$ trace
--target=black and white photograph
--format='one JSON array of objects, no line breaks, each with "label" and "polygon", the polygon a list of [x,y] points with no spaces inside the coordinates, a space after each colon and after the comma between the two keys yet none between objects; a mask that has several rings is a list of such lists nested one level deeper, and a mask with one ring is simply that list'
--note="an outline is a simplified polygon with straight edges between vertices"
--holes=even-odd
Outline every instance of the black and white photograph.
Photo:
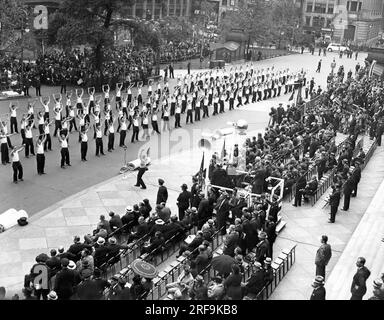
[{"label": "black and white photograph", "polygon": [[[70,304],[77,300],[130,300],[126,306],[138,304],[139,318],[151,319],[211,316],[246,317],[265,301],[356,300],[384,300],[384,149],[381,142],[384,131],[384,0],[0,0],[0,300],[58,300]],[[280,317],[279,309],[268,309]]]}]

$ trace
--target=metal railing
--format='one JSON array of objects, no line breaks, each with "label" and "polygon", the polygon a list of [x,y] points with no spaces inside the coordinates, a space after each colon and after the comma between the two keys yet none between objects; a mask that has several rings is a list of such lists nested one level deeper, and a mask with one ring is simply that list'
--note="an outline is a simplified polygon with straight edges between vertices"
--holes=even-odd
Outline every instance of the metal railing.
[{"label": "metal railing", "polygon": [[[146,297],[147,300],[160,300],[165,296],[167,292],[166,285],[170,283],[175,282],[182,271],[186,257],[180,257],[175,261],[171,262],[170,265],[166,267],[164,271],[160,273],[156,280],[155,279],[153,288],[149,292]],[[222,239],[221,232],[224,227],[215,232],[212,236],[212,251],[216,250],[222,243]],[[203,270],[200,274],[204,273],[204,272],[210,265]],[[197,249],[197,248],[191,253],[193,254]]]},{"label": "metal railing", "polygon": [[274,262],[275,266],[273,274],[273,280],[263,287],[263,289],[256,295],[256,300],[267,300],[272,294],[275,289],[291,268],[295,262],[296,258],[296,245],[288,251],[283,250],[279,257]]}]

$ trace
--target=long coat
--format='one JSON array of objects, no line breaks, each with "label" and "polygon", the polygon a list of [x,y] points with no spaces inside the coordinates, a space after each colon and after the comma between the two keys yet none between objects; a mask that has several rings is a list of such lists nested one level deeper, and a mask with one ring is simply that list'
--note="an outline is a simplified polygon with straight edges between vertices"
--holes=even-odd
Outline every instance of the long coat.
[{"label": "long coat", "polygon": [[164,186],[160,186],[158,190],[157,195],[156,204],[160,204],[162,202],[166,203],[168,198],[168,192],[166,187]]},{"label": "long coat", "polygon": [[351,291],[352,295],[361,297],[364,296],[367,290],[366,284],[366,280],[368,279],[370,275],[370,271],[364,265],[363,267],[358,269],[355,275],[354,275],[351,287]]}]

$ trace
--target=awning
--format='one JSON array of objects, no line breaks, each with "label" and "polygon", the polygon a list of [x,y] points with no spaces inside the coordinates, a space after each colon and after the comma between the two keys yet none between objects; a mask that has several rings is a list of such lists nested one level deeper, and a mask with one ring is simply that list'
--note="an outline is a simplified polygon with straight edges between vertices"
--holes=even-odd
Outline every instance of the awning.
[{"label": "awning", "polygon": [[210,50],[214,51],[220,49],[224,48],[230,51],[237,51],[240,46],[237,42],[229,41],[230,42],[222,43],[211,43],[210,46]]}]

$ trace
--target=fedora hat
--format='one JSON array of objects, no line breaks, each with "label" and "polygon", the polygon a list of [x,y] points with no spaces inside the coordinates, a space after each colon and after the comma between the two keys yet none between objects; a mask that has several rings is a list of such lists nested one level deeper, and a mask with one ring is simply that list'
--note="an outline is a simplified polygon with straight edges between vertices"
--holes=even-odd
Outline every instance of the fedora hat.
[{"label": "fedora hat", "polygon": [[156,225],[164,225],[165,222],[161,219],[157,219],[155,222]]},{"label": "fedora hat", "polygon": [[58,300],[58,297],[56,292],[54,291],[50,291],[47,297],[48,300]]},{"label": "fedora hat", "polygon": [[259,233],[259,239],[266,239],[267,238],[267,234],[263,231]]},{"label": "fedora hat", "polygon": [[68,269],[73,270],[77,269],[76,268],[76,263],[74,261],[70,260],[69,259]]},{"label": "fedora hat", "polygon": [[105,239],[101,237],[99,237],[97,241],[98,246],[99,245],[103,245],[105,243]]},{"label": "fedora hat", "polygon": [[111,244],[116,244],[117,242],[116,238],[114,237],[112,237],[108,239],[108,242]]}]

